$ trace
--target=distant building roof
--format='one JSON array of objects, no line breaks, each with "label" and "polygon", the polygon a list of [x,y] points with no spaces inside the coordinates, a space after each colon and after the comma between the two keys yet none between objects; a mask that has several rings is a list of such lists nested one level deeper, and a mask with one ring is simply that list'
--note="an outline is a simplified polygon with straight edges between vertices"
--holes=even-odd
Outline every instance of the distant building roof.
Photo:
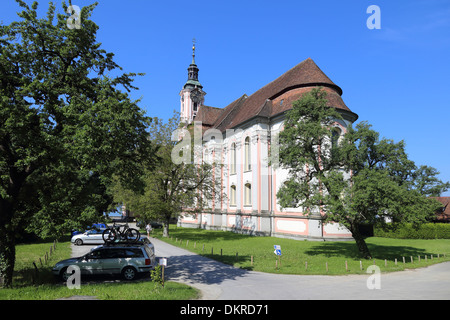
[{"label": "distant building roof", "polygon": [[450,222],[450,197],[429,197],[438,201],[442,204],[442,208],[440,212],[437,213],[437,220],[439,221],[446,222]]}]

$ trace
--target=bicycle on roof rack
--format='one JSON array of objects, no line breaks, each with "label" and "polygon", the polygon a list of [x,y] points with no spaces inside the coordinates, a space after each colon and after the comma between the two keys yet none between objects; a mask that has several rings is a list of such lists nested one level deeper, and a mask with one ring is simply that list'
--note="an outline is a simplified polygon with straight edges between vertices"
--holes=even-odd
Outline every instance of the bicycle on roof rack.
[{"label": "bicycle on roof rack", "polygon": [[124,241],[129,243],[133,243],[138,242],[140,238],[140,234],[138,230],[133,228],[130,228],[127,223],[124,225],[118,225],[114,222],[112,227],[109,227],[103,231],[102,236],[105,243],[112,243],[118,241]]}]

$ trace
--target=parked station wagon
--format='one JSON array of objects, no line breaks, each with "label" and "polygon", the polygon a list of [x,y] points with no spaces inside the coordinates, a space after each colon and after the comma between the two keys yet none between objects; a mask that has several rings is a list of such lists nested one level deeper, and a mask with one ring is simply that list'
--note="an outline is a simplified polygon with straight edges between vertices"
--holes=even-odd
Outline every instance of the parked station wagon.
[{"label": "parked station wagon", "polygon": [[52,270],[54,275],[60,277],[63,281],[67,281],[71,274],[67,273],[67,268],[72,265],[80,268],[81,275],[117,274],[122,275],[124,279],[129,280],[135,279],[139,273],[149,272],[156,264],[154,246],[146,238],[146,241],[134,244],[116,244],[104,245],[94,248],[88,253],[83,256],[69,259],[58,262]]}]

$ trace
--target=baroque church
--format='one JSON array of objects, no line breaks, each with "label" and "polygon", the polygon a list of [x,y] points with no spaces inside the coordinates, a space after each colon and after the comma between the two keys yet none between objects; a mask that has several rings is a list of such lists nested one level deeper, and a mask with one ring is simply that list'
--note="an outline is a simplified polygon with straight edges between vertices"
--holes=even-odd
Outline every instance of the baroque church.
[{"label": "baroque church", "polygon": [[[181,216],[178,222],[179,226],[231,231],[255,235],[265,235],[299,239],[324,240],[351,239],[351,233],[344,227],[336,223],[322,223],[321,213],[305,215],[302,208],[281,208],[278,203],[276,193],[287,176],[287,171],[273,165],[268,160],[272,140],[283,127],[285,112],[292,108],[292,103],[314,88],[319,87],[326,91],[329,106],[334,107],[342,116],[344,120],[335,122],[341,133],[345,133],[347,126],[357,120],[358,116],[347,107],[342,98],[342,89],[328,78],[311,58],[306,59],[251,95],[244,94],[223,108],[212,107],[205,105],[205,92],[199,81],[199,69],[195,61],[195,43],[193,47],[192,62],[188,68],[188,79],[180,92],[180,122],[201,124],[203,133],[203,159],[219,154],[222,165],[217,167],[214,178],[221,184],[223,194],[212,201],[209,209],[199,214]],[[208,132],[215,133],[207,138]]]}]

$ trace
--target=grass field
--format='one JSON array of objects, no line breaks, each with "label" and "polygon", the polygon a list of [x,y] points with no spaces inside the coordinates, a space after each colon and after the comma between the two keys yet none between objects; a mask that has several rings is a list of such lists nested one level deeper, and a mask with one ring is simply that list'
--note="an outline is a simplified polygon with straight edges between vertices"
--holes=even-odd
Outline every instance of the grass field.
[{"label": "grass field", "polygon": [[[294,274],[325,274],[336,275],[365,273],[368,266],[375,264],[380,267],[382,273],[426,266],[436,263],[450,260],[450,240],[414,240],[394,239],[371,237],[366,240],[374,260],[367,260],[361,259],[354,241],[325,242],[321,241],[306,241],[268,237],[257,237],[238,234],[230,232],[185,228],[181,228],[171,225],[169,240],[162,237],[160,230],[155,230],[153,236],[172,244],[214,259],[243,269],[273,273]],[[274,245],[281,245],[282,255],[280,259],[274,254]]]},{"label": "grass field", "polygon": [[[48,254],[53,243],[51,243],[25,244],[16,246],[16,260],[13,284],[15,286],[11,289],[0,288],[0,300],[54,300],[60,298],[67,298],[75,295],[88,296],[92,296],[100,300],[183,300],[196,299],[199,295],[198,290],[183,284],[167,281],[165,283],[164,288],[145,277],[141,281],[125,282],[109,281],[96,283],[82,284],[80,289],[70,289],[64,284],[55,279],[51,271],[55,263],[61,260],[69,258],[71,254],[70,242],[56,243],[56,250],[52,249],[52,255]],[[34,261],[38,269],[37,275],[33,263]],[[49,258],[45,264],[45,252]]]},{"label": "grass field", "polygon": [[[375,264],[380,267],[382,273],[422,267],[445,261],[450,261],[450,240],[408,240],[371,237],[366,240],[374,260],[361,260],[354,241],[330,242],[305,241],[268,237],[257,237],[242,235],[230,232],[185,228],[181,228],[171,224],[170,239],[162,238],[162,230],[154,230],[153,236],[169,243],[230,265],[245,269],[272,273],[295,274],[323,274],[336,275],[365,273],[368,266]],[[151,281],[117,282],[82,284],[81,289],[70,290],[63,284],[55,280],[51,272],[52,266],[58,261],[70,257],[71,251],[70,242],[57,243],[46,264],[44,258],[53,242],[45,243],[17,245],[16,250],[16,263],[13,289],[0,289],[0,300],[18,299],[33,300],[50,300],[78,295],[94,296],[102,300],[179,300],[196,299],[200,293],[195,289],[179,283],[167,282],[164,288]],[[274,245],[281,245],[282,255],[280,259],[274,254]],[[39,272],[37,277],[33,262],[35,262]],[[41,266],[39,259],[43,262]]]}]

